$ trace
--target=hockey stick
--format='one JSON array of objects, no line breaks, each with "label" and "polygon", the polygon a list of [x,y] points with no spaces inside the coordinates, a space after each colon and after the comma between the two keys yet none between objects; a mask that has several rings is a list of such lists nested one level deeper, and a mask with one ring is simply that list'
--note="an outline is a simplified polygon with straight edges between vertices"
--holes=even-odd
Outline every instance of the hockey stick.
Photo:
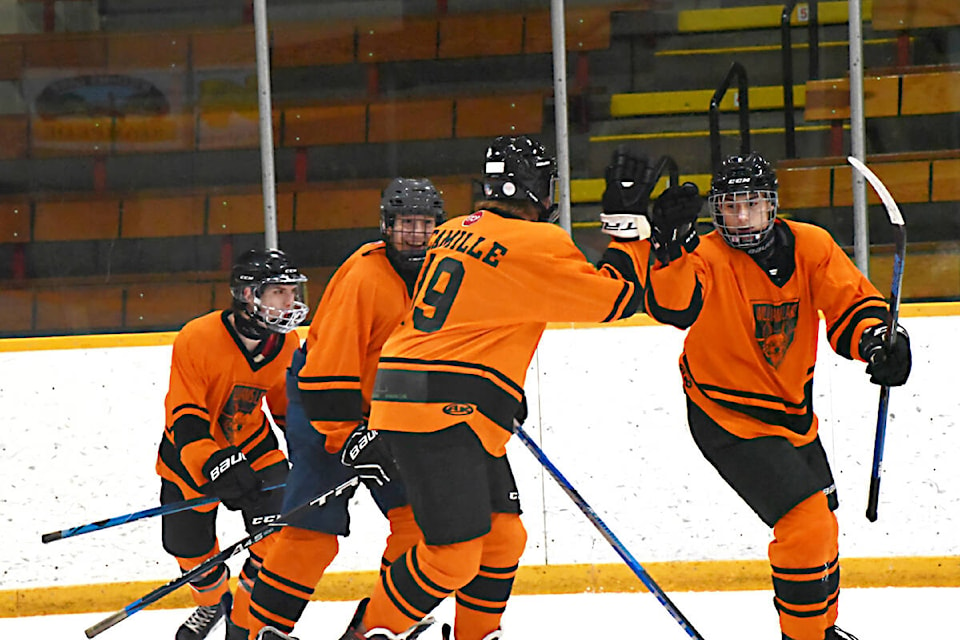
[{"label": "hockey stick", "polygon": [[524,430],[519,424],[515,424],[515,433],[541,464],[609,543],[628,566],[693,640],[703,640],[703,638],[673,603],[662,589],[631,554],[609,528]]},{"label": "hockey stick", "polygon": [[[160,515],[167,515],[218,502],[218,498],[211,496],[202,496],[197,498],[172,503],[90,523],[53,532],[42,534],[41,539],[44,544],[65,538],[72,537]],[[284,487],[285,483],[263,488],[262,491],[270,491]]]},{"label": "hockey stick", "polygon": [[348,489],[359,484],[361,478],[355,475],[340,485],[300,505],[281,515],[274,521],[258,529],[247,537],[231,545],[180,576],[145,595],[114,614],[86,629],[85,634],[87,638],[92,638],[176,590],[198,576],[208,571],[214,566],[247,549],[264,538],[288,525],[290,519],[309,508],[322,506],[332,497],[336,497]]},{"label": "hockey stick", "polygon": [[[895,246],[890,302],[890,312],[886,339],[888,348],[892,347],[896,339],[896,330],[898,319],[906,249],[906,232],[904,220],[897,204],[888,190],[878,177],[864,164],[852,155],[847,161],[867,179],[880,198],[893,227]],[[885,435],[888,413],[890,387],[881,386],[873,458],[866,516],[870,522],[874,522],[879,518],[877,514]]]}]

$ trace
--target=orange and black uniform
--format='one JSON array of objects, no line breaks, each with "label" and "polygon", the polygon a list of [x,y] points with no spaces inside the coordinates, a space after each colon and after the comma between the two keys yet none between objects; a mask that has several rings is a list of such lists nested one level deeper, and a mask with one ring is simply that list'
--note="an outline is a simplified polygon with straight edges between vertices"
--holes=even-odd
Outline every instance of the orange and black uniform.
[{"label": "orange and black uniform", "polygon": [[[327,285],[310,326],[305,346],[295,353],[287,378],[288,405],[286,438],[292,466],[285,491],[283,511],[287,511],[348,480],[355,472],[340,462],[340,451],[348,435],[368,416],[378,361],[382,346],[409,307],[413,273],[408,285],[391,263],[383,240],[364,244],[342,264]],[[280,532],[262,567],[253,590],[249,620],[250,638],[254,638],[261,627],[268,625],[290,633],[325,570],[338,554],[338,537],[349,535],[348,504],[354,493],[352,489],[330,499],[322,508],[309,510]],[[368,487],[380,510],[390,519],[390,531],[380,568],[384,568],[421,538],[401,482],[397,479],[381,487],[369,482]]]},{"label": "orange and black uniform", "polygon": [[886,321],[888,305],[874,286],[863,276],[826,231],[816,226],[780,219],[774,224],[774,259],[756,260],[748,252],[729,247],[716,231],[702,237],[699,248],[666,266],[658,263],[651,268],[646,299],[647,312],[659,321],[688,329],[680,362],[691,432],[704,455],[767,525],[773,527],[775,538],[768,549],[783,635],[794,640],[823,639],[823,631],[836,621],[839,580],[835,485],[818,434],[818,420],[813,408],[813,380],[821,312],[824,317],[831,348],[842,357],[860,359],[858,344],[864,328]]},{"label": "orange and black uniform", "polygon": [[[162,479],[161,504],[204,496],[202,467],[214,452],[232,445],[241,449],[266,486],[283,484],[287,471],[287,463],[262,407],[264,397],[278,426],[284,426],[287,402],[284,392],[284,372],[298,344],[296,334],[273,334],[262,342],[254,353],[248,352],[228,318],[230,311],[213,312],[188,322],[174,340],[169,389],[165,400],[166,424],[155,469]],[[217,503],[163,517],[163,548],[176,557],[182,569],[189,570],[220,551],[215,529]],[[196,604],[207,606],[216,604],[227,588],[227,566],[221,565],[191,584]],[[235,610],[242,611],[263,555],[273,542],[269,537],[250,547],[250,556],[243,568]],[[273,491],[256,512],[243,512],[246,527],[251,531],[253,518],[278,513],[282,491]]]},{"label": "orange and black uniform", "polygon": [[449,595],[456,593],[455,637],[459,640],[479,640],[499,627],[527,535],[519,518],[519,497],[505,452],[522,399],[526,372],[548,321],[610,321],[632,315],[640,305],[649,252],[647,242],[611,243],[598,268],[588,263],[562,228],[524,220],[499,209],[481,211],[448,221],[433,232],[410,310],[382,348],[369,425],[380,432],[395,459],[424,539],[392,564],[379,582],[363,617],[365,628],[387,628],[398,634],[415,624]]}]

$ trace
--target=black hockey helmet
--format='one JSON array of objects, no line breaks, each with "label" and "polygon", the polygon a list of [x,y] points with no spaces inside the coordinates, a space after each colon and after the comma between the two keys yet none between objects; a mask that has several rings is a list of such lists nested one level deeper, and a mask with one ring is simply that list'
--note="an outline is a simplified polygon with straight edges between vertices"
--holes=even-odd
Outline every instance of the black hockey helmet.
[{"label": "black hockey helmet", "polygon": [[429,231],[424,239],[422,248],[397,250],[388,234],[394,227],[398,216],[432,216],[434,225],[438,226],[446,220],[443,197],[428,178],[394,178],[382,192],[380,210],[380,230],[390,253],[404,262],[422,262],[426,249],[426,241],[429,237]]},{"label": "black hockey helmet", "polygon": [[[757,152],[751,152],[745,155],[733,155],[724,159],[712,180],[708,201],[715,227],[727,244],[735,248],[748,249],[762,245],[772,232],[778,208],[778,181],[774,167]],[[761,224],[746,226],[737,226],[726,223],[722,210],[725,205],[729,206],[735,202],[751,207],[768,205],[765,212],[766,216]]]},{"label": "black hockey helmet", "polygon": [[[309,308],[304,302],[303,285],[308,279],[290,261],[284,252],[273,249],[269,250],[251,249],[240,256],[233,266],[230,285],[234,310],[246,312],[235,314],[235,321],[240,332],[253,339],[262,339],[269,332],[288,333],[301,324],[309,312]],[[298,285],[297,298],[289,310],[263,305],[261,298],[266,286],[291,284]],[[245,294],[246,289],[251,289],[252,299],[248,299]],[[252,322],[244,322],[245,313],[252,317]]]},{"label": "black hockey helmet", "polygon": [[537,208],[539,222],[556,222],[558,215],[558,205],[554,202],[557,177],[557,164],[555,158],[548,156],[544,147],[537,141],[525,135],[515,137],[501,136],[493,140],[486,151],[483,184],[484,198],[492,200],[517,200],[531,203]]}]

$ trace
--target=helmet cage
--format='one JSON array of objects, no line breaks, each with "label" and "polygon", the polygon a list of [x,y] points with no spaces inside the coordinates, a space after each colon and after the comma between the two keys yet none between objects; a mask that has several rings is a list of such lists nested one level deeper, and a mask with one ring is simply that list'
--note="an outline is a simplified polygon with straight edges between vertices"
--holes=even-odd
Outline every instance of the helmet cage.
[{"label": "helmet cage", "polygon": [[397,219],[407,217],[431,217],[435,227],[445,222],[446,214],[442,197],[429,179],[396,178],[382,193],[380,213],[380,233],[390,252],[404,262],[419,262],[423,260],[426,252],[426,243],[430,234],[425,231],[422,246],[417,248],[399,249],[394,245],[395,238],[391,237],[395,230]]},{"label": "helmet cage", "polygon": [[[778,208],[778,195],[776,191],[766,190],[743,190],[723,193],[711,193],[708,197],[708,205],[712,215],[714,225],[720,235],[729,246],[739,249],[749,249],[762,245],[773,230]],[[729,207],[745,207],[749,210],[762,205],[763,201],[767,206],[764,219],[759,223],[748,220],[743,224],[732,223],[731,219],[736,217],[734,213],[725,214],[724,210]]]},{"label": "helmet cage", "polygon": [[[282,252],[273,250],[265,252],[253,250],[235,265],[231,286],[231,291],[236,307],[247,312],[271,332],[284,334],[292,331],[304,321],[309,312],[309,306],[305,303],[304,285],[307,281],[307,277],[289,263],[288,259]],[[272,285],[296,285],[294,303],[287,309],[264,304],[263,297],[266,288]],[[244,293],[250,289],[249,299]]]},{"label": "helmet cage", "polygon": [[[301,275],[302,280],[294,282],[288,281],[265,281],[254,291],[252,303],[253,307],[252,314],[271,331],[283,334],[291,332],[305,320],[310,308],[304,301],[304,284],[306,277]],[[295,298],[290,308],[285,309],[264,304],[262,300],[263,291],[269,286],[279,284],[297,284]]]},{"label": "helmet cage", "polygon": [[[729,246],[740,249],[749,249],[763,245],[772,232],[778,208],[778,181],[774,167],[757,152],[750,152],[744,155],[733,155],[726,158],[712,179],[708,202],[715,228]],[[723,214],[724,207],[736,203],[738,207],[752,208],[760,205],[762,200],[769,204],[765,218],[761,223],[755,220],[747,224],[733,224]]]}]

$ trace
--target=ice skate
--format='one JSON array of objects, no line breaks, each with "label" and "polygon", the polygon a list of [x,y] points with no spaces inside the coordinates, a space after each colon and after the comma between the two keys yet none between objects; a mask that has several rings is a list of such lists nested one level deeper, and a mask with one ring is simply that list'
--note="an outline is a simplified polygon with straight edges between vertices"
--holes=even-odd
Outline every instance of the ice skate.
[{"label": "ice skate", "polygon": [[207,606],[198,606],[183,624],[179,628],[175,636],[176,640],[204,640],[225,616],[232,604],[232,596],[228,591],[218,604]]}]

